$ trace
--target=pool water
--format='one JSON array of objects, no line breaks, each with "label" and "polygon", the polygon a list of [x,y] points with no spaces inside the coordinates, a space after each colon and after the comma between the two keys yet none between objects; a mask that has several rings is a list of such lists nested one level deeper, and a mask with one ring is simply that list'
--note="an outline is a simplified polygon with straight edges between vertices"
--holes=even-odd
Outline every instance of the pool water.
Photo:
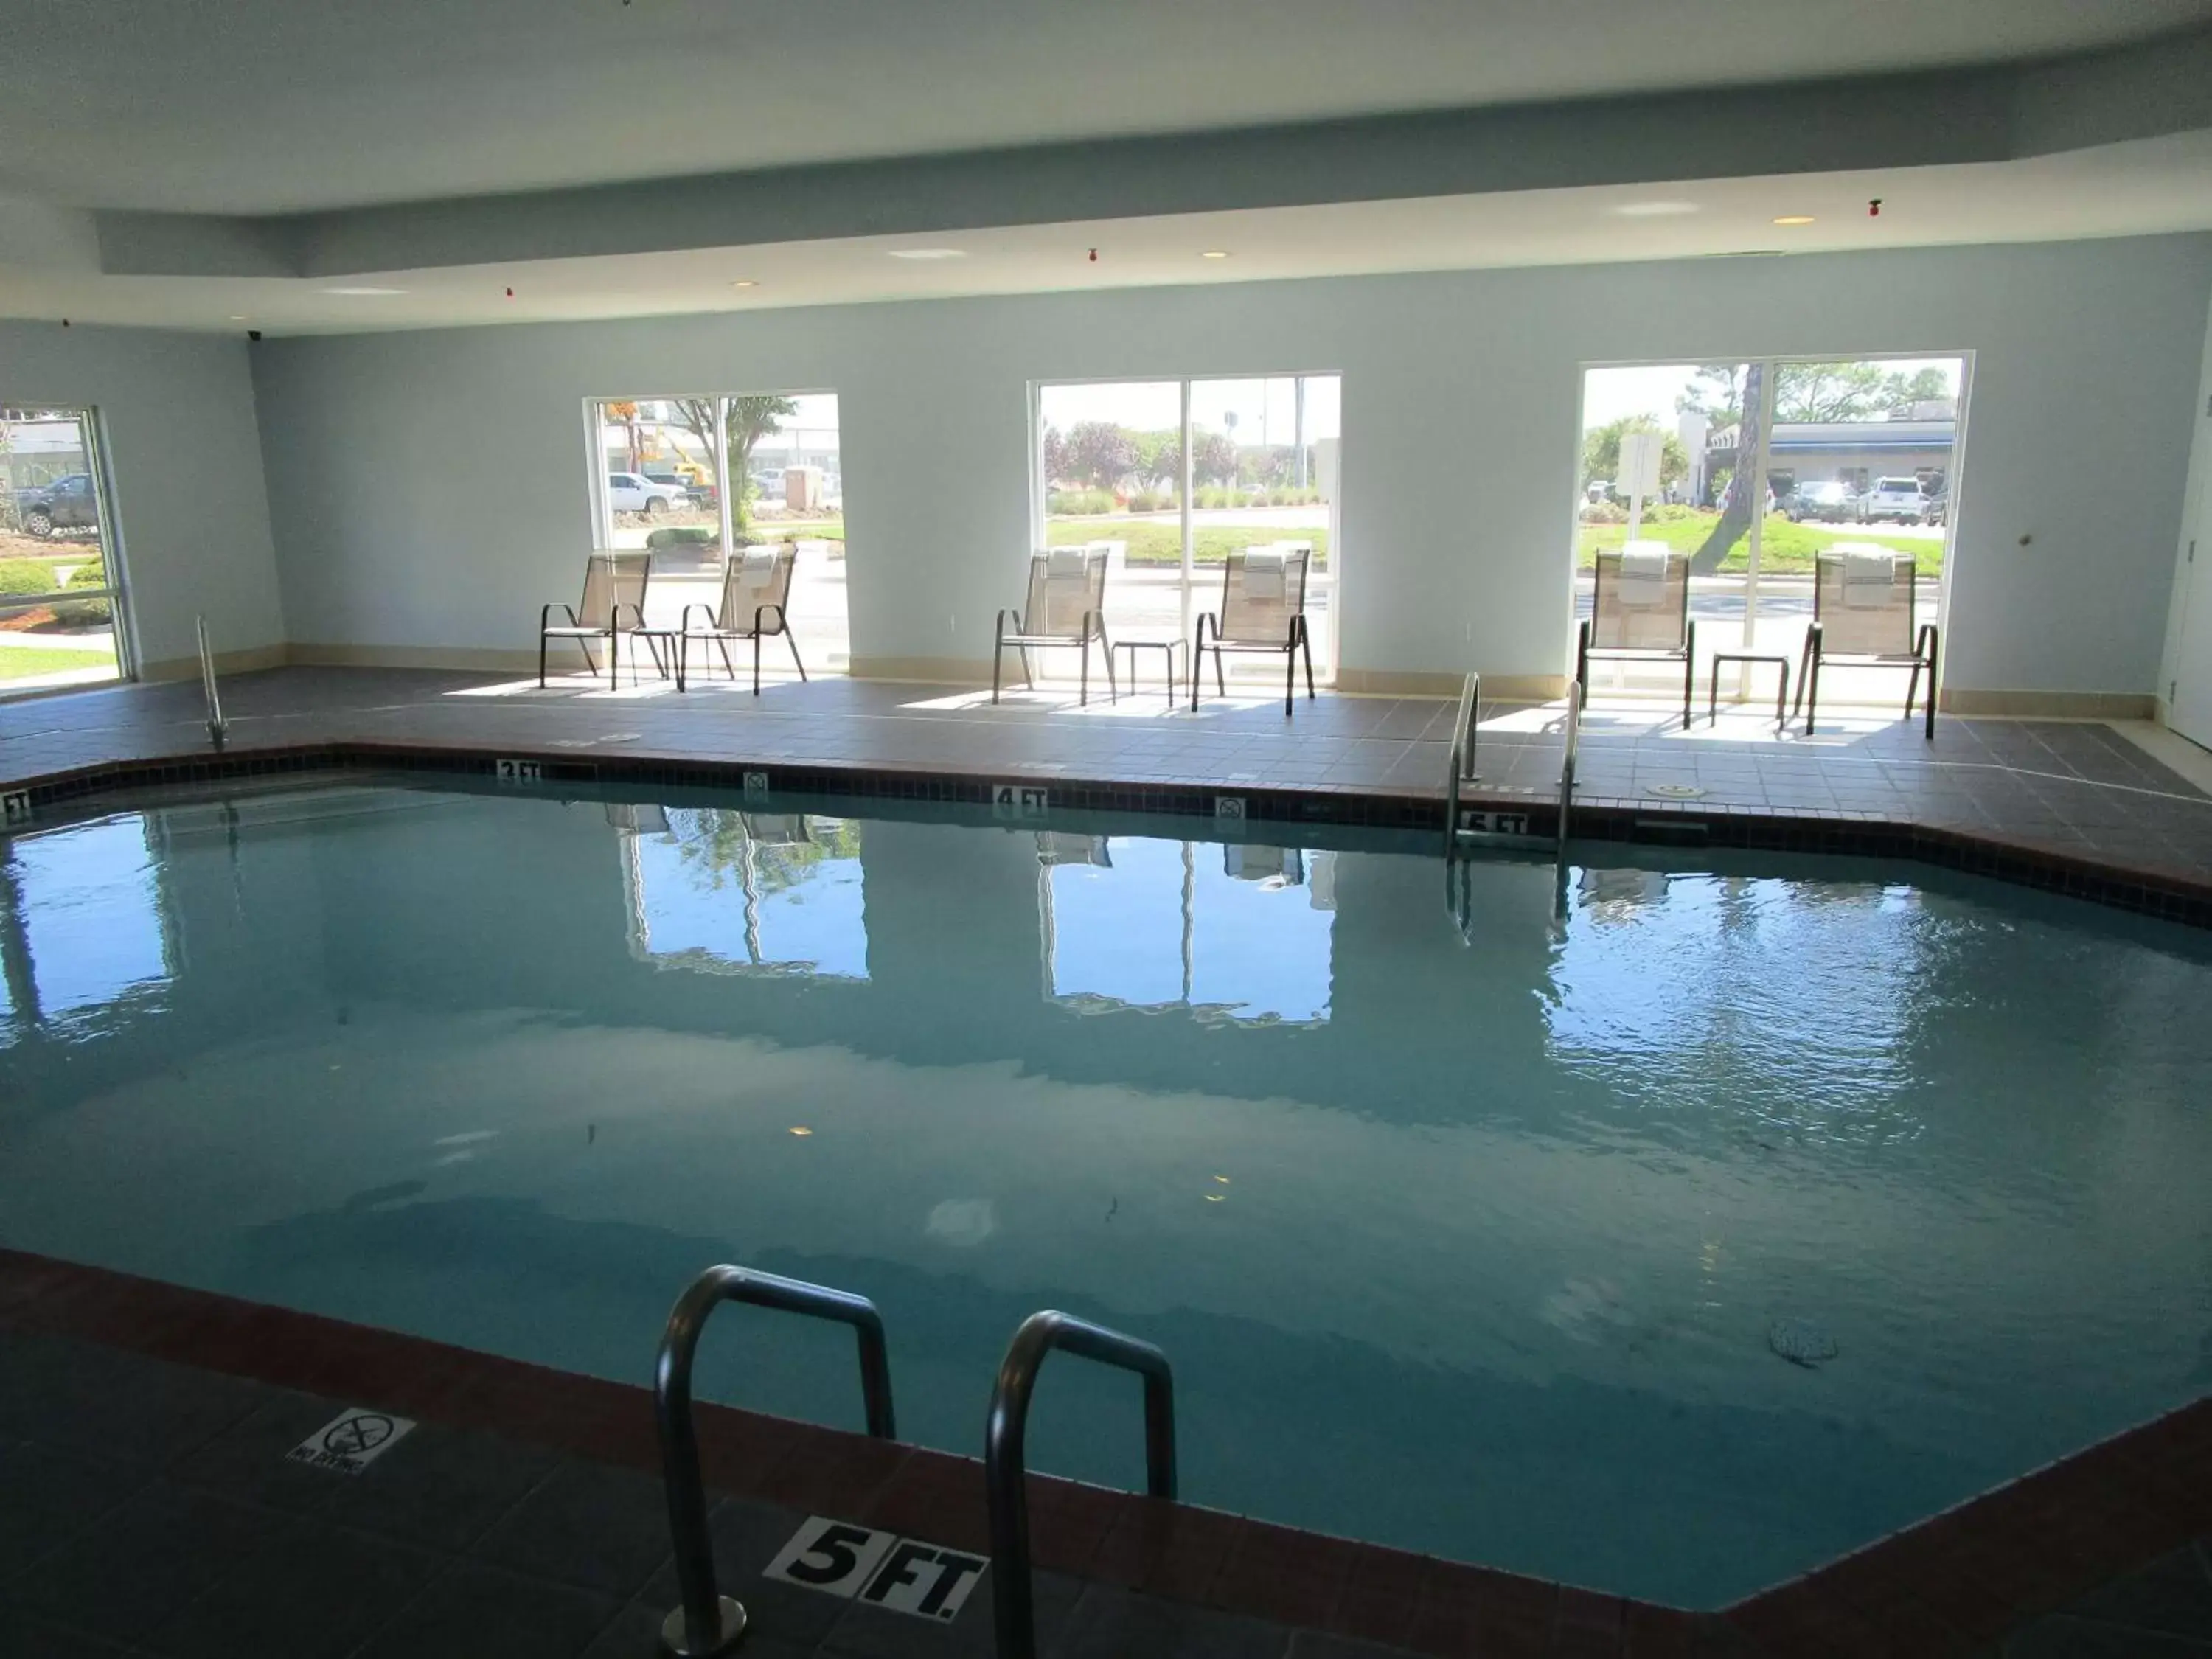
[{"label": "pool water", "polygon": [[[976,1454],[996,1358],[1024,1315],[1056,1305],[1160,1343],[1176,1365],[1185,1496],[1234,1511],[1686,1605],[1717,1606],[2212,1389],[2212,950],[2203,934],[1912,866],[1628,855],[1571,872],[1562,920],[1548,863],[1484,862],[1470,868],[1462,921],[1429,840],[1277,830],[1283,846],[1181,838],[1213,827],[1131,817],[1006,825],[939,808],[839,817],[801,803],[647,805],[349,784],[157,807],[0,842],[0,1243],[641,1382],[670,1302],[700,1267],[732,1260],[867,1294],[886,1316],[902,1430],[921,1443]],[[854,1428],[860,1409],[848,1333],[744,1309],[718,1320],[701,1364],[703,1394]],[[1047,1369],[1030,1436],[1033,1466],[1118,1485],[1140,1478],[1139,1394],[1131,1378],[1063,1358]]]}]

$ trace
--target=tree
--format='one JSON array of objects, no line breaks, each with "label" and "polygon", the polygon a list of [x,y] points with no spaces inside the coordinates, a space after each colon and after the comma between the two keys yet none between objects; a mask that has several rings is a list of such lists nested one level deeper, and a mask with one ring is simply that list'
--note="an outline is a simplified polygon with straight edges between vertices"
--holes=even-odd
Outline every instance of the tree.
[{"label": "tree", "polygon": [[1067,480],[1073,475],[1066,441],[1056,428],[1047,426],[1042,435],[1042,462],[1047,484]]},{"label": "tree", "polygon": [[624,470],[635,472],[639,467],[639,406],[635,401],[618,400],[607,403],[603,406],[606,417],[623,426],[625,433],[626,453]]},{"label": "tree", "polygon": [[1745,407],[1744,382],[1749,365],[1742,363],[1715,363],[1698,365],[1692,383],[1677,398],[1677,412],[1702,414],[1715,431],[1740,422]]},{"label": "tree", "polygon": [[1891,402],[1891,412],[1905,413],[1915,404],[1926,402],[1948,401],[1955,397],[1950,373],[1933,365],[1921,368],[1910,377],[1893,375],[1893,394]]},{"label": "tree", "polygon": [[1218,482],[1234,481],[1238,471],[1238,451],[1234,441],[1224,433],[1207,433],[1199,436],[1193,469],[1195,479]]},{"label": "tree", "polygon": [[1886,374],[1879,363],[1862,362],[1786,362],[1777,365],[1774,419],[1778,422],[1839,422],[1867,420],[1887,412],[1902,388],[1905,377]]},{"label": "tree", "polygon": [[1728,501],[1717,523],[1691,559],[1692,574],[1708,574],[1718,568],[1737,539],[1749,527],[1755,507],[1763,507],[1764,481],[1757,477],[1753,461],[1759,450],[1764,392],[1762,365],[1753,363],[1743,366],[1738,399],[1736,460]]},{"label": "tree", "polygon": [[[770,394],[735,397],[726,400],[727,475],[723,483],[731,494],[733,531],[741,533],[750,529],[750,459],[759,441],[781,430],[781,422],[798,413],[797,402],[787,397]],[[716,400],[708,398],[678,398],[671,404],[681,422],[697,438],[709,456],[714,453]]]},{"label": "tree", "polygon": [[[1620,477],[1621,440],[1629,432],[1666,432],[1659,419],[1650,414],[1625,416],[1585,433],[1582,481],[1585,487],[1600,481],[1613,481]],[[1675,434],[1665,433],[1660,478],[1662,488],[1679,482],[1688,474],[1689,462],[1687,454]]]},{"label": "tree", "polygon": [[1136,465],[1137,451],[1133,434],[1109,422],[1086,422],[1075,424],[1066,438],[1066,460],[1071,478],[1095,488],[1109,490]]}]

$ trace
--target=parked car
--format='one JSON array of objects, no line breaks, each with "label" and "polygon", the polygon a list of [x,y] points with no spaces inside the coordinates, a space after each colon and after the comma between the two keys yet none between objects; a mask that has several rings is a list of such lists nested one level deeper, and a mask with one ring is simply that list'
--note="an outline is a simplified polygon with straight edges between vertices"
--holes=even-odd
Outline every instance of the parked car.
[{"label": "parked car", "polygon": [[785,471],[780,467],[756,470],[751,475],[757,498],[765,501],[781,502],[786,498]]},{"label": "parked car", "polygon": [[640,473],[612,472],[607,477],[607,496],[610,510],[617,512],[635,512],[650,515],[690,505],[690,493],[678,485],[656,482]]},{"label": "parked car", "polygon": [[98,495],[88,473],[65,475],[50,484],[18,490],[15,499],[17,520],[28,534],[43,538],[59,529],[98,527]]},{"label": "parked car", "polygon": [[1917,477],[1880,477],[1859,501],[1859,517],[1867,523],[1891,520],[1901,523],[1921,522],[1929,505]]},{"label": "parked car", "polygon": [[1948,485],[1942,485],[1928,496],[1922,517],[1922,524],[1930,526],[1944,526],[1948,523]]},{"label": "parked car", "polygon": [[1847,483],[1833,480],[1801,483],[1783,498],[1780,509],[1793,523],[1807,520],[1838,523],[1855,521],[1859,517],[1857,496]]}]

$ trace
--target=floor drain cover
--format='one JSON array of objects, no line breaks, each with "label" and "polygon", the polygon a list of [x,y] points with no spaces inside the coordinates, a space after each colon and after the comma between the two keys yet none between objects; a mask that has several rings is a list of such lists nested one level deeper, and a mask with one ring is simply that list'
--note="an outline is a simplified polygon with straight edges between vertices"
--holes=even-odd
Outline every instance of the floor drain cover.
[{"label": "floor drain cover", "polygon": [[1837,1357],[1839,1351],[1834,1338],[1814,1321],[1795,1318],[1780,1318],[1771,1322],[1769,1334],[1770,1347],[1778,1356],[1796,1364],[1810,1369]]},{"label": "floor drain cover", "polygon": [[1685,784],[1659,784],[1649,786],[1647,793],[1656,797],[1686,799],[1702,798],[1707,792],[1703,787]]}]

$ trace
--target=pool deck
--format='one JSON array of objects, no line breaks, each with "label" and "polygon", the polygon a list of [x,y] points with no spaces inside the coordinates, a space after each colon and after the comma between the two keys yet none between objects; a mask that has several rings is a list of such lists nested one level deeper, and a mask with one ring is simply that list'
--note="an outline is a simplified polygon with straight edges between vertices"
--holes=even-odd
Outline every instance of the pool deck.
[{"label": "pool deck", "polygon": [[[720,680],[680,694],[648,675],[641,687],[568,677],[540,691],[533,681],[448,672],[293,668],[234,677],[223,684],[230,730],[220,758],[206,738],[198,685],[171,683],[0,702],[0,795],[27,788],[33,812],[107,786],[208,777],[260,764],[406,763],[490,769],[495,757],[532,761],[547,778],[733,786],[755,769],[780,791],[986,799],[995,784],[1042,791],[1051,805],[1211,813],[1215,794],[1245,796],[1251,818],[1440,827],[1454,706],[1434,699],[1302,697],[1291,718],[1264,692],[1170,705],[1158,688],[1081,707],[1069,688],[1012,694],[1000,706],[978,690],[839,679],[769,682],[760,696]],[[1934,737],[1883,711],[1824,710],[1819,736],[1778,732],[1765,705],[1741,704],[1686,730],[1662,705],[1600,701],[1583,722],[1573,833],[1592,840],[1650,839],[1917,857],[2212,926],[2212,755],[2155,728],[2079,721],[1942,718]],[[1527,814],[1532,832],[1549,833],[1556,812],[1564,712],[1554,705],[1484,707],[1469,806]]]},{"label": "pool deck", "polygon": [[[644,1656],[672,1594],[648,1395],[635,1389],[0,1249],[0,1652],[15,1655]],[[1041,1650],[1064,1659],[1214,1654],[1275,1659],[1672,1656],[2212,1654],[2212,1400],[2201,1401],[1717,1613],[1692,1613],[1054,1480],[1036,1486]],[[450,672],[287,668],[225,682],[232,730],[218,758],[206,739],[196,685],[129,687],[0,704],[0,796],[24,790],[33,824],[95,805],[105,790],[346,763],[487,771],[497,757],[533,759],[550,780],[737,785],[757,769],[778,789],[983,800],[999,782],[1045,791],[1050,805],[1210,812],[1214,794],[1243,795],[1258,818],[1439,828],[1452,706],[1433,701],[1322,697],[1291,717],[1264,695],[1169,710],[1158,691],[1082,708],[1056,689],[993,707],[971,690],[835,680],[748,690],[531,683]],[[2094,723],[1944,719],[1930,744],[1916,725],[1847,709],[1809,740],[1746,709],[1690,730],[1650,705],[1600,706],[1585,726],[1575,834],[1919,855],[2204,924],[2212,912],[2212,764],[2178,738]],[[769,1556],[808,1513],[985,1553],[980,1471],[972,1461],[721,1408],[703,1409],[702,1435],[730,1588],[756,1610],[749,1654],[883,1659],[991,1651],[988,1584],[951,1626],[932,1626],[762,1578]],[[1486,708],[1472,803],[1547,825],[1562,751],[1558,708]],[[348,1405],[403,1413],[426,1425],[356,1480],[287,1464],[283,1451]]]}]

